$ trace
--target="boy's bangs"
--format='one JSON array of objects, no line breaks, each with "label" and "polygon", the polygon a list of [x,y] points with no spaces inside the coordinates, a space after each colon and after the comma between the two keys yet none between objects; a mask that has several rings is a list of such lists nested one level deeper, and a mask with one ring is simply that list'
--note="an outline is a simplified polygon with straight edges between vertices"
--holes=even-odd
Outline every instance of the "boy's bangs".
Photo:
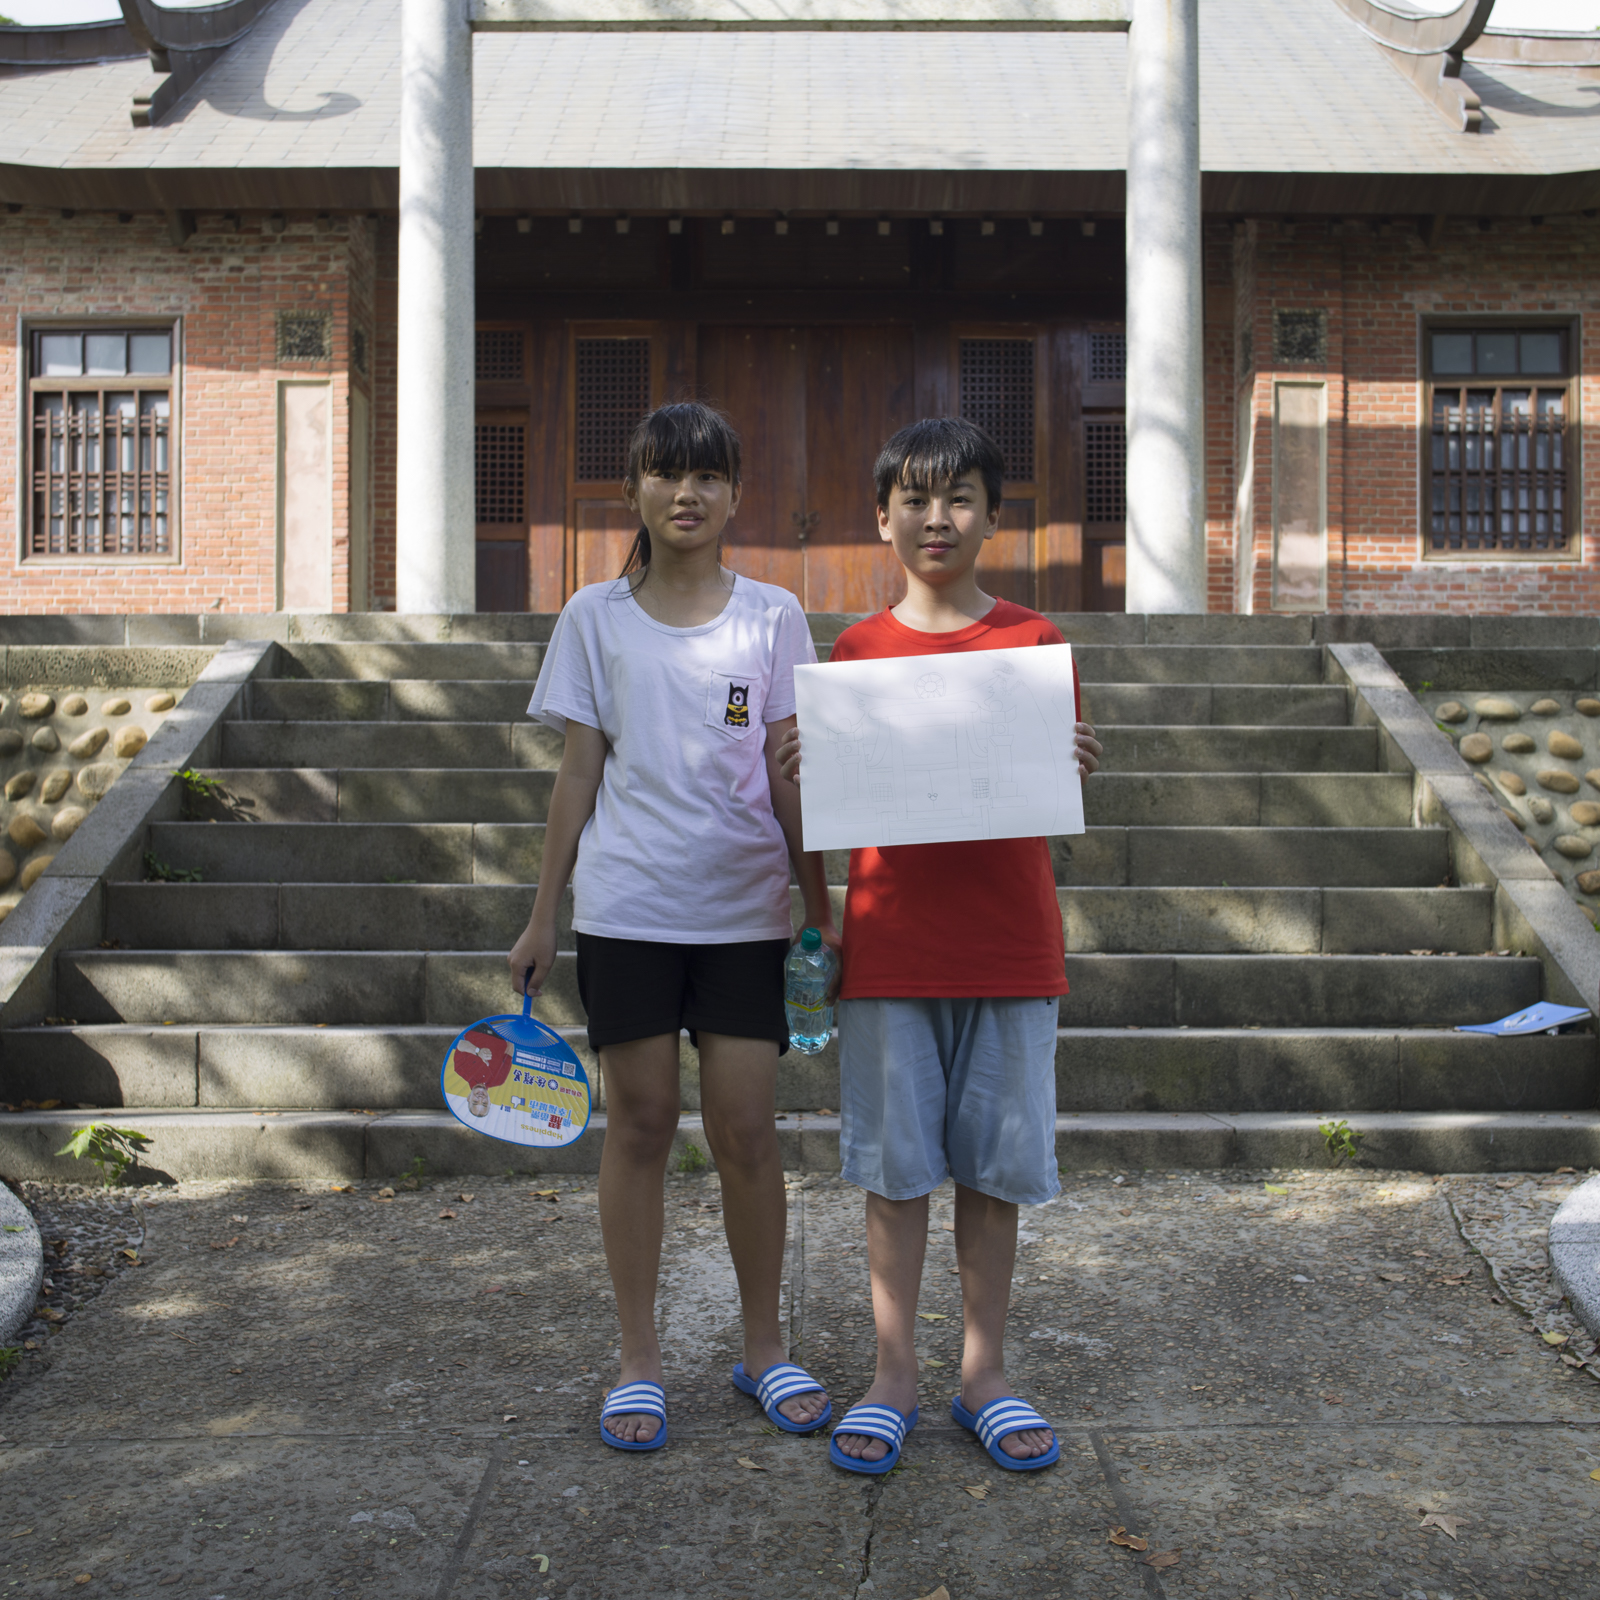
[{"label": "boy's bangs", "polygon": [[884,446],[875,463],[874,475],[878,506],[887,507],[893,489],[932,495],[962,478],[976,473],[983,485],[988,507],[991,511],[1003,502],[1004,457],[990,435],[966,418],[927,418],[901,429]]},{"label": "boy's bangs", "polygon": [[709,470],[721,473],[734,483],[739,481],[739,447],[737,438],[728,422],[711,408],[694,402],[661,407],[640,423],[630,455],[630,477],[636,481],[647,474],[677,476],[684,473]]},{"label": "boy's bangs", "polygon": [[944,487],[979,468],[970,450],[964,450],[947,436],[921,441],[904,456],[895,472],[893,484],[903,490],[927,494]]}]

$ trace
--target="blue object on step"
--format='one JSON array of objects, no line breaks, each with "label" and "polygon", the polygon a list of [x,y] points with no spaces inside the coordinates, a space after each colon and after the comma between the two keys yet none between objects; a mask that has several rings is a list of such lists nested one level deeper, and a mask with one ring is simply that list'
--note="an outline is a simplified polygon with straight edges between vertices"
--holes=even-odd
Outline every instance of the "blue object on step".
[{"label": "blue object on step", "polygon": [[741,1361],[732,1369],[731,1382],[740,1392],[756,1397],[771,1423],[784,1431],[797,1434],[811,1433],[826,1425],[833,1415],[830,1401],[816,1420],[803,1424],[794,1423],[778,1409],[781,1403],[804,1394],[826,1392],[800,1367],[792,1363],[775,1363],[753,1380],[747,1374]]},{"label": "blue object on step", "polygon": [[[616,1387],[610,1392],[603,1407],[600,1431],[603,1442],[619,1450],[640,1452],[657,1450],[667,1443],[666,1397],[662,1386],[652,1381],[644,1380]],[[653,1439],[643,1442],[622,1440],[605,1428],[605,1419],[611,1415],[640,1414],[654,1415],[660,1419],[660,1426]]]},{"label": "blue object on step", "polygon": [[580,1138],[592,1114],[592,1093],[587,1073],[575,1053],[555,1031],[531,1016],[531,997],[525,994],[522,1015],[498,1015],[475,1022],[459,1034],[445,1055],[440,1086],[447,1107],[462,1124],[476,1132],[519,1145],[547,1149],[561,1148]]},{"label": "blue object on step", "polygon": [[[996,1464],[1007,1470],[1016,1471],[1034,1470],[1052,1465],[1060,1459],[1059,1441],[1049,1423],[1032,1408],[1014,1396],[998,1397],[973,1414],[965,1409],[958,1393],[951,1401],[951,1416],[960,1426],[976,1435]],[[1044,1455],[1025,1458],[1008,1456],[1000,1447],[1000,1441],[1011,1434],[1037,1428],[1051,1434],[1051,1446]]]},{"label": "blue object on step", "polygon": [[1517,1036],[1546,1032],[1555,1034],[1565,1027],[1590,1018],[1592,1014],[1587,1008],[1557,1005],[1547,1002],[1542,1002],[1491,1023],[1460,1026],[1455,1030],[1501,1036]]},{"label": "blue object on step", "polygon": [[830,1437],[829,1448],[830,1461],[844,1470],[865,1475],[879,1475],[889,1472],[897,1465],[904,1437],[916,1426],[920,1409],[914,1405],[910,1415],[904,1416],[890,1407],[876,1404],[859,1404],[849,1410],[834,1432],[861,1435],[878,1439],[888,1445],[888,1452],[881,1460],[873,1461],[848,1456],[841,1451],[834,1437]]}]

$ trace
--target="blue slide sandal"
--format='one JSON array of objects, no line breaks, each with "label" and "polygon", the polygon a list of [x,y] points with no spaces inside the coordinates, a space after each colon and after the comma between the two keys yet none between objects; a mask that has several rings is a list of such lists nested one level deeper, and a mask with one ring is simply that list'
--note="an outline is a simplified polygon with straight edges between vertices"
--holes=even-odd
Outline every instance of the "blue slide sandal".
[{"label": "blue slide sandal", "polygon": [[901,1445],[906,1435],[915,1427],[919,1417],[919,1408],[915,1406],[907,1417],[890,1407],[874,1404],[860,1404],[848,1411],[833,1432],[862,1435],[883,1440],[889,1447],[888,1453],[877,1462],[844,1455],[832,1437],[829,1443],[830,1460],[843,1470],[866,1475],[877,1475],[889,1472],[898,1464]]},{"label": "blue slide sandal", "polygon": [[[602,1441],[613,1448],[625,1451],[651,1451],[661,1448],[667,1441],[666,1399],[663,1387],[654,1382],[646,1380],[618,1386],[608,1394],[602,1413],[600,1432]],[[605,1418],[623,1414],[647,1414],[659,1417],[661,1425],[653,1438],[647,1442],[623,1441],[605,1427]]]},{"label": "blue slide sandal", "polygon": [[[951,1413],[953,1420],[963,1428],[975,1434],[998,1466],[1011,1471],[1034,1470],[1052,1465],[1060,1459],[1059,1441],[1049,1423],[1032,1408],[1014,1396],[1001,1396],[983,1406],[975,1415],[962,1406],[959,1394],[952,1398]],[[1051,1434],[1051,1446],[1045,1454],[1028,1458],[1013,1458],[998,1447],[1000,1440],[1014,1433],[1038,1428]]]},{"label": "blue slide sandal", "polygon": [[746,1373],[740,1361],[732,1369],[731,1382],[741,1392],[755,1397],[771,1423],[784,1431],[796,1434],[807,1434],[822,1428],[832,1417],[831,1401],[815,1420],[806,1424],[795,1424],[778,1409],[782,1402],[803,1394],[826,1392],[800,1367],[792,1363],[775,1363],[753,1380]]}]

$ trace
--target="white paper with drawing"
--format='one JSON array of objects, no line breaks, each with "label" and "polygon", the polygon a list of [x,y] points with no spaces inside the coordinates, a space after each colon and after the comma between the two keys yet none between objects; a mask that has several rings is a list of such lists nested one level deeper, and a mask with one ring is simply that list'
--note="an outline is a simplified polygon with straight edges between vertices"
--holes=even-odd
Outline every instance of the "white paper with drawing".
[{"label": "white paper with drawing", "polygon": [[1085,827],[1075,744],[1074,672],[1070,646],[1038,646],[797,666],[794,673],[802,749],[801,790],[804,844],[807,850],[1081,833]]}]

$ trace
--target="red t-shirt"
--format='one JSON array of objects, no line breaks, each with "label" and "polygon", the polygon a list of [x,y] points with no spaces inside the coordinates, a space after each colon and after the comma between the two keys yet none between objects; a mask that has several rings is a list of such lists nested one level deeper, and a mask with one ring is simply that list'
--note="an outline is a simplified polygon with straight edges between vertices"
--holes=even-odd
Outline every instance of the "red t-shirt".
[{"label": "red t-shirt", "polygon": [[[1042,837],[857,848],[851,854],[843,936],[842,997],[1028,997],[1066,994],[1063,927],[1048,848]],[[886,610],[847,628],[833,645],[831,661],[948,653],[1064,643],[1061,633],[1042,615],[1001,599],[982,620],[955,632],[930,634],[908,628]]]}]

